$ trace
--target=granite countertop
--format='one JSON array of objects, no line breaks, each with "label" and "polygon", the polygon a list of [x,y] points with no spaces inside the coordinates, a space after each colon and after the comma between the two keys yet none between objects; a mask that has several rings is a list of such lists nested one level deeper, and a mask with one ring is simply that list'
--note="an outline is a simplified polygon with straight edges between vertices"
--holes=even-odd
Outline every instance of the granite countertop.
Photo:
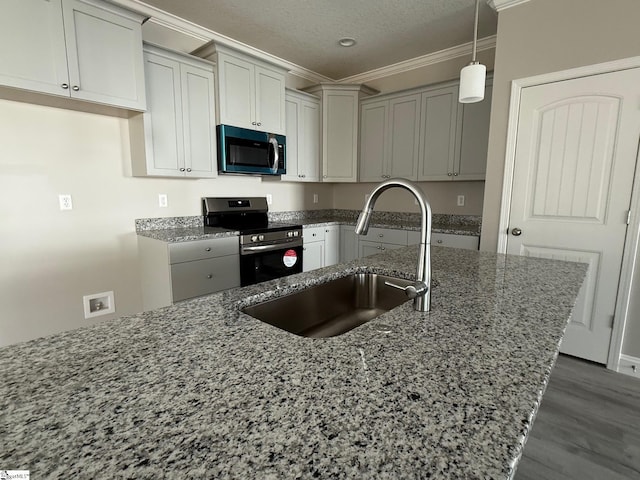
[{"label": "granite countertop", "polygon": [[[137,234],[143,236],[170,243],[187,241],[191,241],[240,235],[238,231],[220,228],[197,226],[190,227],[143,229],[137,230]],[[338,216],[327,215],[322,217],[288,219],[287,223],[293,223],[308,227],[332,225],[355,225],[355,220],[342,218]],[[434,224],[432,224],[432,233],[441,233],[476,236],[480,235],[480,225]],[[418,221],[403,219],[380,219],[371,221],[370,227],[374,227],[409,230],[420,231],[420,225]]]},{"label": "granite countertop", "polygon": [[[480,236],[480,229],[479,225],[436,224],[432,223],[432,233],[444,233],[460,235]],[[386,220],[375,220],[370,222],[370,227],[420,231],[420,223],[417,221],[385,219]],[[305,227],[321,226],[331,224],[355,226],[355,221],[342,219],[337,219],[329,216],[309,219],[301,219],[294,221]]]},{"label": "granite countertop", "polygon": [[587,267],[581,264],[434,247],[432,312],[416,313],[409,302],[341,336],[323,339],[300,338],[242,314],[238,307],[360,270],[410,277],[415,267],[418,247],[408,247],[342,264],[183,302],[176,305],[0,349],[0,430],[3,446],[0,452],[1,468],[29,469],[33,478],[224,478],[511,479],[553,366],[563,333]]}]

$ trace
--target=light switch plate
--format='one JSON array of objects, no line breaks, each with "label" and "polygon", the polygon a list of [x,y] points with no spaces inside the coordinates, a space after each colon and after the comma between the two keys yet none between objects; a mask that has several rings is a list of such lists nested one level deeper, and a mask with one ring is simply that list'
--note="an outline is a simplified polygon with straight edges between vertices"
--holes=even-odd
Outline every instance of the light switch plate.
[{"label": "light switch plate", "polygon": [[72,198],[70,194],[60,194],[59,197],[59,206],[60,210],[72,210],[73,208]]},{"label": "light switch plate", "polygon": [[464,206],[465,204],[465,196],[463,195],[458,195],[457,198],[457,206]]}]

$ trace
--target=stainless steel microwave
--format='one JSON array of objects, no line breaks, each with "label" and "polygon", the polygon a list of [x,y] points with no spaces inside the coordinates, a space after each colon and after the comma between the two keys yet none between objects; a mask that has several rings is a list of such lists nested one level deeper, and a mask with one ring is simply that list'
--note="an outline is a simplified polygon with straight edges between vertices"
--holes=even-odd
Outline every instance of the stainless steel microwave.
[{"label": "stainless steel microwave", "polygon": [[218,146],[218,162],[219,172],[224,173],[266,175],[282,175],[286,173],[286,140],[285,136],[226,125],[218,125],[216,129]]}]

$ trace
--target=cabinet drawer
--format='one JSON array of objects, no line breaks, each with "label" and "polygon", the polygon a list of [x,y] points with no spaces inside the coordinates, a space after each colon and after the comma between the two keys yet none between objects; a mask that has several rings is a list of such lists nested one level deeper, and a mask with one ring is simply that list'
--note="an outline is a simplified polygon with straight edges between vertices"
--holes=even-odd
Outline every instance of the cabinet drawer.
[{"label": "cabinet drawer", "polygon": [[320,227],[303,228],[303,240],[305,243],[324,240],[325,236],[325,227],[322,226]]},{"label": "cabinet drawer", "polygon": [[408,232],[404,230],[390,229],[371,227],[366,236],[360,237],[360,241],[370,241],[406,246],[408,243]]},{"label": "cabinet drawer", "polygon": [[237,236],[230,237],[174,243],[169,245],[169,263],[173,264],[211,258],[239,254],[239,240]]},{"label": "cabinet drawer", "polygon": [[479,237],[475,236],[450,234],[434,233],[432,235],[431,245],[476,250],[479,248]]},{"label": "cabinet drawer", "polygon": [[173,302],[208,294],[227,289],[240,286],[240,275],[239,254],[176,264],[171,266],[171,277],[173,297]]}]

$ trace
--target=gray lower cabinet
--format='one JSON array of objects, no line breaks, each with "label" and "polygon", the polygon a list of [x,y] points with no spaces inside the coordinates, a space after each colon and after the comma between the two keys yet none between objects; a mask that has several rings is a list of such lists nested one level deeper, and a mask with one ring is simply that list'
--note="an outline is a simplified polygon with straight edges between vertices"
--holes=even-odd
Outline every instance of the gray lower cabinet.
[{"label": "gray lower cabinet", "polygon": [[[472,235],[463,235],[439,233],[432,233],[431,241],[431,245],[438,246],[442,246],[454,248],[460,248],[474,250],[479,250],[479,237]],[[409,245],[414,245],[419,243],[420,239],[420,232],[414,231],[410,231],[408,234]]]},{"label": "gray lower cabinet", "polygon": [[358,246],[359,258],[364,257],[396,248],[406,247],[408,243],[408,232],[404,230],[371,227],[366,235],[359,237]]},{"label": "gray lower cabinet", "polygon": [[341,264],[358,258],[358,237],[355,233],[355,226],[347,225],[340,225],[340,241],[339,256]]},{"label": "gray lower cabinet", "polygon": [[175,302],[240,286],[240,273],[238,236],[173,243],[168,243],[139,235],[138,243],[141,271],[144,311],[169,305]]}]

